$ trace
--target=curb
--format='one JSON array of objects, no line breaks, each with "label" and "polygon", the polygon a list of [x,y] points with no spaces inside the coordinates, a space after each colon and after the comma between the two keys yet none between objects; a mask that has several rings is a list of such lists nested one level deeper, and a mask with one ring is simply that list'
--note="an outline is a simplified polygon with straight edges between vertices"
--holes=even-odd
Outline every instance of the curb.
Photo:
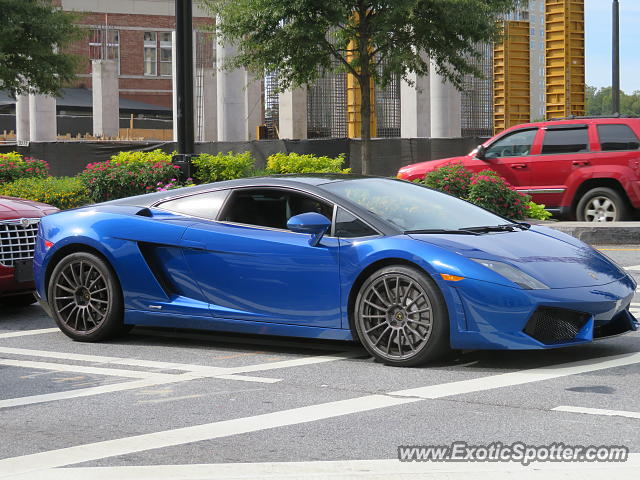
[{"label": "curb", "polygon": [[538,222],[537,224],[546,226],[568,234],[586,243],[600,245],[621,245],[640,244],[640,222],[608,222],[604,223],[586,222]]}]

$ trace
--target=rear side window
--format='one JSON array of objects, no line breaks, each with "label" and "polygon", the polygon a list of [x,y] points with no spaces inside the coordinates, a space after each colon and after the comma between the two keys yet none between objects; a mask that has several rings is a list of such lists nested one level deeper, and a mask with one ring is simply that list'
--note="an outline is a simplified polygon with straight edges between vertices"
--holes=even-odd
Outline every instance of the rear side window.
[{"label": "rear side window", "polygon": [[612,151],[635,150],[640,149],[640,142],[634,132],[628,125],[620,124],[610,125],[597,125],[598,133],[602,151]]},{"label": "rear side window", "polygon": [[545,132],[542,150],[542,154],[563,154],[585,152],[589,152],[589,145],[588,132],[587,128],[580,128],[576,129],[569,129],[547,130]]},{"label": "rear side window", "polygon": [[212,220],[216,219],[223,203],[228,194],[228,190],[203,193],[168,201],[157,205],[161,208],[171,211],[184,214]]}]

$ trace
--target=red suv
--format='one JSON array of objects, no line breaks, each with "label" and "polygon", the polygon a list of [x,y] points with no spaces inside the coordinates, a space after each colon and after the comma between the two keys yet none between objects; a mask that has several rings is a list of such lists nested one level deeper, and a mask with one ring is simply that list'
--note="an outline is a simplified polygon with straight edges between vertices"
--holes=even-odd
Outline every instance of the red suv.
[{"label": "red suv", "polygon": [[0,304],[12,306],[25,306],[34,303],[35,299],[32,293],[35,287],[33,281],[33,267],[32,263],[38,226],[41,217],[59,211],[54,207],[41,203],[9,197],[0,196]]},{"label": "red suv", "polygon": [[594,222],[617,221],[629,219],[635,209],[640,208],[640,118],[577,118],[534,123],[515,126],[494,137],[465,156],[425,162],[403,167],[398,172],[398,178],[410,180],[422,178],[431,170],[458,161],[473,172],[492,168],[520,191],[530,194],[534,202],[546,205],[547,210],[559,216]]}]

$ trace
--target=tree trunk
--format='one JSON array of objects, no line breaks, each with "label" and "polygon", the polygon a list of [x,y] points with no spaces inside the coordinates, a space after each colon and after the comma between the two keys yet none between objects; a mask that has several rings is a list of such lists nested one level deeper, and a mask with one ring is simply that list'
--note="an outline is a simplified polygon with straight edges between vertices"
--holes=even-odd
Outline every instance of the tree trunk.
[{"label": "tree trunk", "polygon": [[366,72],[362,72],[360,77],[361,81],[360,84],[362,104],[361,107],[361,129],[360,133],[361,139],[361,173],[366,175],[371,173],[371,104],[370,75]]}]

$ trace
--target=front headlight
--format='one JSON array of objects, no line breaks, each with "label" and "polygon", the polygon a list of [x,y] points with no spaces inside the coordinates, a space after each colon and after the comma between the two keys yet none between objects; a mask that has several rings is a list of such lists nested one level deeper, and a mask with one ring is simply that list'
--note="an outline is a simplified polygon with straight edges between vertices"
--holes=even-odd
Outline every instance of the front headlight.
[{"label": "front headlight", "polygon": [[530,290],[549,289],[549,287],[536,279],[508,264],[497,261],[483,259],[469,258],[472,260],[488,268],[498,274],[518,285],[524,289]]}]

